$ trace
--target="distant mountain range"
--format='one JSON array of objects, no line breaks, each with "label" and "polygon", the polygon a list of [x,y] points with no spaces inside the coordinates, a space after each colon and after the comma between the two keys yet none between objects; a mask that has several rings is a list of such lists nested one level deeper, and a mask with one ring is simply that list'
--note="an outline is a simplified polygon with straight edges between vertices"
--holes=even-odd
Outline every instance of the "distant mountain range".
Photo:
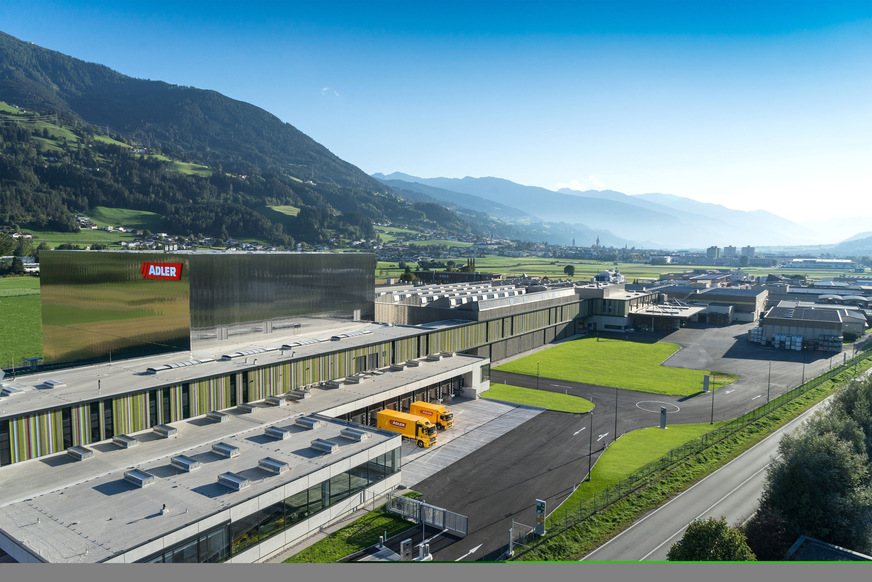
[{"label": "distant mountain range", "polygon": [[622,239],[640,247],[682,249],[715,246],[812,245],[814,233],[803,226],[765,211],[746,212],[666,194],[646,194],[632,196],[609,190],[578,191],[563,189],[557,192],[537,187],[520,185],[500,178],[422,178],[400,173],[385,175],[376,173],[374,177],[397,188],[433,193],[429,188],[438,188],[440,200],[504,216],[512,215],[506,208],[513,208],[519,216],[532,217],[545,221],[581,224],[593,230],[608,231],[608,238]]}]

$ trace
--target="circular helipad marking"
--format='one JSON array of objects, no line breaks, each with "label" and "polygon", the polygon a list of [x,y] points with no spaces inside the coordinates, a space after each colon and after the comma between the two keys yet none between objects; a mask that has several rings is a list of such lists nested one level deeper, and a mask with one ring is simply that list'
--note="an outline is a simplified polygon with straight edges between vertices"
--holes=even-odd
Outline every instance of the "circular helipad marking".
[{"label": "circular helipad marking", "polygon": [[[654,413],[660,413],[660,407],[662,406],[667,408],[667,413],[674,413],[680,411],[680,407],[671,403],[659,401],[641,401],[636,403],[636,406],[642,410]],[[647,408],[645,406],[654,406],[656,409]]]}]

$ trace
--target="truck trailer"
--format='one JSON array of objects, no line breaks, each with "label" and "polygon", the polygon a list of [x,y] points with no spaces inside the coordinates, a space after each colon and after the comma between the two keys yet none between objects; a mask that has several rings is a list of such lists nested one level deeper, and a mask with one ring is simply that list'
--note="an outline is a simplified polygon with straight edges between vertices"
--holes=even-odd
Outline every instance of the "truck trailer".
[{"label": "truck trailer", "polygon": [[422,417],[402,412],[391,410],[384,410],[377,413],[377,428],[383,429],[398,433],[405,437],[416,441],[418,447],[424,447],[428,448],[436,444],[436,426],[428,420]]},{"label": "truck trailer", "polygon": [[437,428],[443,430],[453,426],[453,413],[443,405],[421,401],[415,401],[410,406],[410,413],[414,415],[420,416],[429,420],[436,424]]}]

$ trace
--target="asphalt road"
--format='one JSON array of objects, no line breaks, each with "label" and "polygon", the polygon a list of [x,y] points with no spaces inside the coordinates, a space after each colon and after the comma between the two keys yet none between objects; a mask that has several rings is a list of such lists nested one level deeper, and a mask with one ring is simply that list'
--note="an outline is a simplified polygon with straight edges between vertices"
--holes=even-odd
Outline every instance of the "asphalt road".
[{"label": "asphalt road", "polygon": [[795,430],[815,410],[813,409],[773,433],[760,443],[712,474],[637,521],[631,526],[583,558],[583,561],[664,561],[671,546],[682,537],[688,524],[697,519],[725,517],[730,525],[742,524],[754,514],[765,483],[766,469],[778,455],[778,446],[781,436]]},{"label": "asphalt road", "polygon": [[[491,381],[581,396],[595,403],[593,414],[572,414],[547,411],[415,486],[427,502],[469,516],[470,531],[466,537],[426,534],[436,561],[497,560],[506,547],[513,520],[529,525],[534,523],[534,503],[537,498],[546,500],[550,514],[587,475],[589,464],[595,463],[605,441],[612,442],[616,435],[659,424],[661,405],[667,408],[667,424],[697,423],[732,419],[766,402],[767,396],[773,398],[843,361],[841,356],[818,352],[795,352],[766,348],[746,341],[747,332],[755,323],[719,327],[682,328],[663,337],[637,334],[636,339],[671,341],[683,346],[663,365],[734,373],[741,377],[737,382],[708,394],[665,396],[583,383],[491,372]],[[683,516],[670,527],[660,526],[672,534],[691,521]],[[722,496],[700,486],[695,487],[711,503]],[[739,505],[730,513],[750,515],[749,505]],[[617,553],[615,560],[640,559]],[[759,495],[746,494],[754,505]],[[730,480],[734,489],[743,481]],[[750,480],[762,478],[762,471]]]}]

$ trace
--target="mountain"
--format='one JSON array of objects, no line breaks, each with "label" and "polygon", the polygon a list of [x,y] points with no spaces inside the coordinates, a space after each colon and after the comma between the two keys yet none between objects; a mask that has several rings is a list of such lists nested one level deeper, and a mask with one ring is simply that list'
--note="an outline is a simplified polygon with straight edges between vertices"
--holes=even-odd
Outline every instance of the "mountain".
[{"label": "mountain", "polygon": [[561,222],[547,222],[515,208],[477,196],[466,194],[415,182],[414,177],[399,173],[394,173],[389,176],[376,172],[373,177],[390,186],[401,196],[412,201],[423,201],[436,202],[449,208],[459,215],[467,218],[470,223],[479,225],[488,236],[536,242],[544,241],[554,244],[569,246],[574,239],[581,245],[591,245],[598,239],[605,245],[619,247],[628,245],[630,241],[617,236],[605,229],[593,229],[583,224]]},{"label": "mountain", "polygon": [[808,244],[813,233],[800,225],[763,211],[745,212],[671,195],[651,194],[633,196],[614,191],[582,191],[564,190],[557,192],[537,187],[519,185],[510,181],[493,177],[456,179],[450,178],[420,178],[403,174],[391,174],[385,178],[403,180],[471,195],[512,207],[546,221],[560,221],[583,224],[592,229],[608,230],[616,236],[631,241],[635,246],[661,248],[705,248],[709,246],[783,244]]},{"label": "mountain", "polygon": [[[30,129],[30,137],[17,133],[9,138],[31,154],[6,159],[8,181],[2,190],[6,220],[14,220],[11,208],[23,216],[28,204],[50,205],[53,227],[76,225],[60,215],[85,211],[98,203],[168,214],[204,215],[203,220],[175,220],[172,224],[200,227],[205,234],[249,236],[251,231],[270,233],[270,239],[290,242],[286,235],[309,242],[322,242],[334,234],[355,238],[371,234],[373,220],[384,221],[403,213],[422,219],[426,213],[416,210],[386,186],[337,156],[292,126],[260,108],[211,91],[128,77],[101,65],[85,62],[0,33],[0,101],[44,114],[18,127]],[[149,152],[148,160],[159,171],[160,179],[143,168],[123,170],[136,173],[136,179],[125,182],[127,174],[112,174],[127,161],[105,150],[94,163],[115,160],[115,166],[100,168],[103,180],[95,181],[79,143],[94,147],[94,134],[106,133],[121,147]],[[182,180],[158,161],[195,162],[209,167],[211,175],[208,186],[189,176]],[[292,206],[300,210],[296,217],[269,211],[269,207]],[[34,132],[44,129],[58,140],[47,145]],[[66,128],[77,137],[62,141],[60,128]],[[66,155],[48,155],[44,149],[49,146]],[[50,180],[60,169],[64,180]]]}]

